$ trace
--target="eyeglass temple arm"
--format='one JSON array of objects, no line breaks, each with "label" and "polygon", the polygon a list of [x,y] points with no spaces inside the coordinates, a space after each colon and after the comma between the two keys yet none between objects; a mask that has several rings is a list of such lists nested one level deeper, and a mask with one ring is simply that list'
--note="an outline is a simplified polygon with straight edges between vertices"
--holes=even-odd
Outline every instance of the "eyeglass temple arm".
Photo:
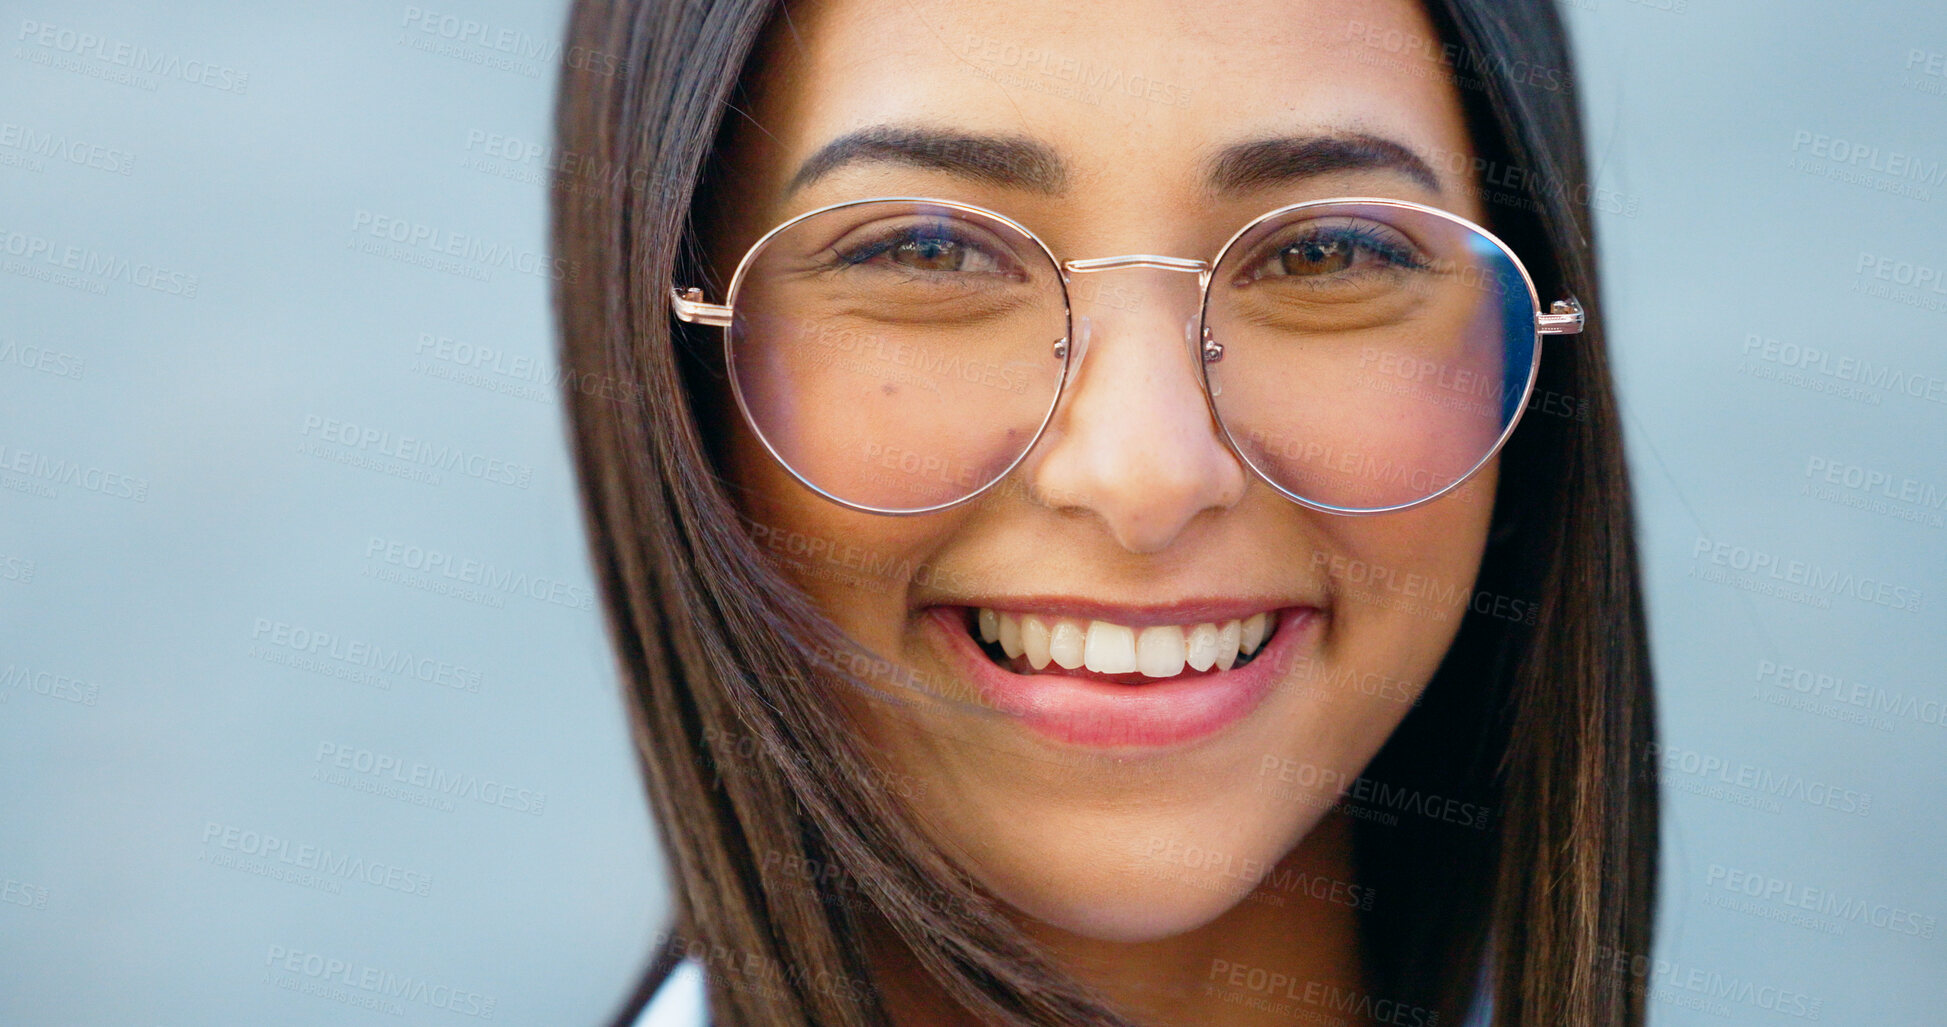
[{"label": "eyeglass temple arm", "polygon": [[1571,297],[1553,302],[1548,313],[1537,315],[1537,330],[1539,334],[1581,334],[1585,325],[1585,314],[1578,300]]},{"label": "eyeglass temple arm", "polygon": [[726,327],[732,325],[732,312],[730,306],[712,304],[704,301],[702,289],[695,287],[680,291],[672,286],[670,293],[675,315],[684,322]]}]

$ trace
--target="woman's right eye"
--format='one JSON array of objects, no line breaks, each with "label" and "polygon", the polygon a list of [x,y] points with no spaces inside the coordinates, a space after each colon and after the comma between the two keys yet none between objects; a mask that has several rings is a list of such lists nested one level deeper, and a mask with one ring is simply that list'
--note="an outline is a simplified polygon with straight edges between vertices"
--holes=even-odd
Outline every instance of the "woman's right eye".
[{"label": "woman's right eye", "polygon": [[1010,270],[1008,263],[988,249],[950,233],[933,230],[908,230],[893,233],[840,253],[841,261],[847,265],[881,264],[904,270],[929,274],[995,273]]}]

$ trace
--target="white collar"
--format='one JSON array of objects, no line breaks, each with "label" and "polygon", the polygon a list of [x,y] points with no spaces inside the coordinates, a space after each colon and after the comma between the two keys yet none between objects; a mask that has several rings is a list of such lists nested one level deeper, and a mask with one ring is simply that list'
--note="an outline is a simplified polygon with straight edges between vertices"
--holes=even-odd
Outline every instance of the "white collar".
[{"label": "white collar", "polygon": [[633,1027],[708,1027],[705,978],[699,962],[686,958],[679,961],[660,985]]}]

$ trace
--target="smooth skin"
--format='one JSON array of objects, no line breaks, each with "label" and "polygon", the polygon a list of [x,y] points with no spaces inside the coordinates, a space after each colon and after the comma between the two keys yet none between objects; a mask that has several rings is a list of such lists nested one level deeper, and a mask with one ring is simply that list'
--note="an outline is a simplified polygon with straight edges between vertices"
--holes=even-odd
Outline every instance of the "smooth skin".
[{"label": "smooth skin", "polygon": [[[1492,514],[1496,461],[1455,492],[1409,511],[1357,518],[1311,511],[1282,498],[1243,467],[1218,434],[1181,335],[1196,298],[1193,276],[1109,271],[1075,289],[1076,310],[1095,322],[1088,356],[1035,452],[992,494],[945,512],[897,518],[849,511],[808,492],[771,459],[722,393],[714,399],[742,512],[772,534],[853,544],[902,573],[887,579],[802,560],[791,573],[843,629],[949,698],[906,705],[838,696],[924,830],[1075,972],[1149,1021],[1168,1024],[1288,1024],[1294,1014],[1252,1007],[1224,968],[1243,965],[1343,989],[1362,989],[1349,818],[1331,811],[1339,783],[1356,779],[1432,676],[1455,636],[1480,565]],[[794,4],[760,46],[749,105],[736,112],[705,243],[720,282],[762,232],[793,215],[839,201],[886,195],[936,196],[994,209],[1030,227],[1062,258],[1146,252],[1208,259],[1232,231],[1273,206],[1335,196],[1383,196],[1423,202],[1485,223],[1468,170],[1474,149],[1432,25],[1417,4],[1387,0],[1261,0],[1189,5],[1150,0],[1071,3],[820,0]],[[1257,709],[1213,735],[1161,749],[1107,751],[1060,743],[968,705],[971,687],[929,633],[926,607],[1033,596],[1073,597],[1133,607],[1201,597],[1249,597],[1322,607],[1314,643]],[[1021,185],[898,159],[850,161],[794,191],[797,169],[833,139],[874,126],[1031,140],[1053,152],[1063,171],[1056,189]],[[1316,136],[1380,136],[1418,154],[1436,175],[1434,187],[1392,166],[1295,173],[1229,191],[1210,187],[1211,160],[1234,143]],[[893,944],[879,940],[875,971],[901,1024],[970,1023]],[[1433,602],[1398,590],[1413,575],[1462,601]],[[1290,881],[1336,882],[1321,899]]]}]

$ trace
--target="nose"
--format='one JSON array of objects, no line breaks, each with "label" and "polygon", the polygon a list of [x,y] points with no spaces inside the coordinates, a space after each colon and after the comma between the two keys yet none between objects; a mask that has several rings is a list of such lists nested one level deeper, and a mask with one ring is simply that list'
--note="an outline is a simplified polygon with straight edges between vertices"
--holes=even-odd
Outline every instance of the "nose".
[{"label": "nose", "polygon": [[1027,469],[1037,492],[1058,508],[1081,508],[1097,515],[1121,547],[1140,554],[1165,550],[1200,512],[1231,507],[1243,497],[1247,472],[1221,437],[1204,391],[1196,330],[1200,297],[1197,277],[1171,269],[1133,267],[1073,272],[1069,283],[1074,349],[1059,406]]}]

